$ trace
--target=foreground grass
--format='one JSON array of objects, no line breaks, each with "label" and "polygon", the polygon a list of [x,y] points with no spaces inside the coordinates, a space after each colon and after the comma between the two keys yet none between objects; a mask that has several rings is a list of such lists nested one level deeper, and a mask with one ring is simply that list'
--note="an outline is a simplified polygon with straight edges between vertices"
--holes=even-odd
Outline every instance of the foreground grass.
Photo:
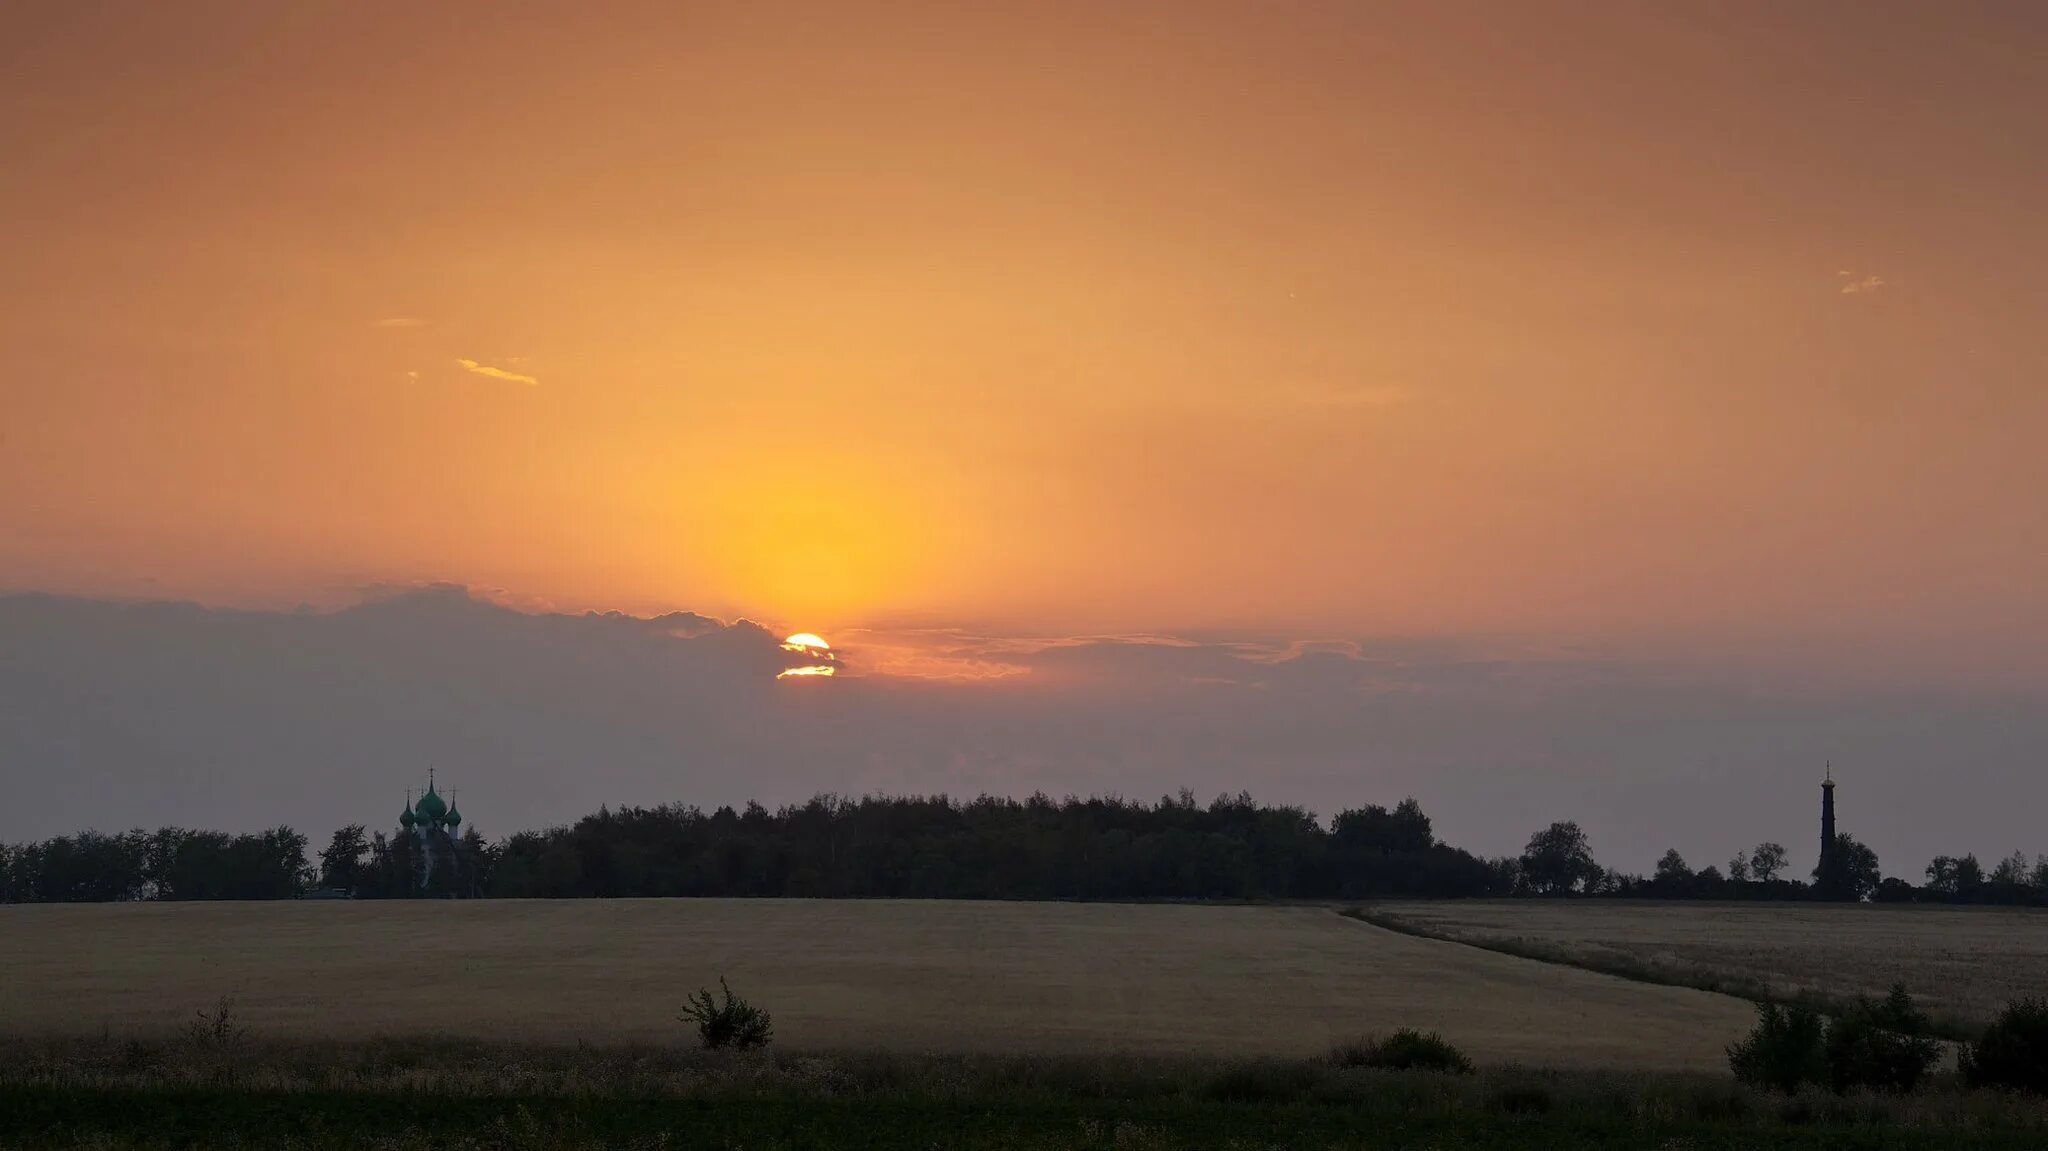
[{"label": "foreground grass", "polygon": [[1711,1077],[1490,1069],[1470,1076],[1339,1068],[1328,1062],[779,1053],[733,1056],[666,1048],[555,1048],[430,1040],[329,1044],[65,1041],[0,1043],[0,1146],[37,1148],[226,1146],[539,1148],[543,1147],[1388,1148],[1685,1148],[2038,1148],[2048,1144],[2048,1105],[2008,1097],[1943,1090],[1907,1098],[1760,1095]]}]

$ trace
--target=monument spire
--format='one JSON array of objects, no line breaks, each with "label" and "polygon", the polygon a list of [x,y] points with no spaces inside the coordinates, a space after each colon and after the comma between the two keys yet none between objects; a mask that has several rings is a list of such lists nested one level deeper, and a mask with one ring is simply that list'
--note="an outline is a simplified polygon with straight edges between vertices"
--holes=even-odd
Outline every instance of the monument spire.
[{"label": "monument spire", "polygon": [[1836,846],[1835,782],[1832,778],[1831,759],[1827,763],[1822,790],[1821,836],[1818,872],[1824,884],[1833,882],[1834,874],[1832,864]]}]

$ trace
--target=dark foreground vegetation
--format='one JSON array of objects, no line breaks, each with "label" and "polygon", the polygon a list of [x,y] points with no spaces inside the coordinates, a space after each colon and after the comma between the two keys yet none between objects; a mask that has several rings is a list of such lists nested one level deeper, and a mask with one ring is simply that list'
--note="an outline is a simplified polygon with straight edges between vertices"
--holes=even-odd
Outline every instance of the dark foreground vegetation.
[{"label": "dark foreground vegetation", "polygon": [[798,1147],[1133,1148],[1719,1148],[2038,1148],[2048,1144],[2048,1105],[2024,1095],[1962,1089],[1947,1079],[1910,1096],[1759,1091],[1717,1078],[1488,1069],[1470,1073],[1353,1066],[1341,1051],[1330,1058],[1236,1063],[1123,1057],[953,1057],[710,1051],[693,1048],[554,1048],[446,1041],[271,1044],[200,1031],[182,1040],[153,1043],[112,1040],[0,1044],[0,1146],[28,1148],[246,1146],[315,1148]]},{"label": "dark foreground vegetation", "polygon": [[[1847,1009],[1829,1017],[1809,1003],[1759,1004],[1759,1021],[1750,1034],[1729,1050],[1731,1070],[1743,1083],[1792,1093],[1807,1085],[1824,1085],[1839,1095],[1862,1090],[1909,1095],[1923,1083],[1942,1054],[1940,1044],[1932,1038],[1930,1022],[1901,984],[1882,1001],[1860,998]],[[1968,1062],[1972,1054],[1966,1046],[1963,1059]]]},{"label": "dark foreground vegetation", "polygon": [[344,827],[312,858],[307,837],[289,828],[240,835],[173,828],[112,834],[89,832],[0,848],[0,902],[264,899],[319,893],[360,898],[453,897],[555,898],[684,896],[1132,900],[1136,899],[1260,900],[1571,896],[1734,900],[1869,899],[2048,905],[2048,860],[2015,855],[1986,870],[1971,856],[1934,860],[1924,887],[1881,875],[1876,854],[1847,835],[1838,835],[1833,867],[1806,883],[1791,878],[1787,849],[1769,842],[1697,872],[1673,851],[1645,878],[1602,867],[1578,824],[1558,821],[1534,833],[1520,856],[1485,859],[1437,839],[1430,819],[1414,801],[1347,809],[1326,822],[1300,807],[1263,805],[1244,793],[1201,804],[1184,792],[1152,803],[1111,798],[822,797],[780,809],[683,806],[602,810],[571,825],[488,841],[473,827],[372,833],[360,825]]}]

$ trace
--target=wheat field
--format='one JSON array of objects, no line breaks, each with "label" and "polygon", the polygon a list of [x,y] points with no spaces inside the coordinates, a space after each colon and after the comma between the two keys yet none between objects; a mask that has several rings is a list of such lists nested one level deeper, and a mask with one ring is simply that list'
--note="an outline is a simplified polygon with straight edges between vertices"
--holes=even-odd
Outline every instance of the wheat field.
[{"label": "wheat field", "polygon": [[1337,1039],[1408,1026],[1439,1030],[1480,1060],[1564,1067],[1721,1070],[1724,1048],[1751,1020],[1747,1003],[1703,992],[1657,987],[1388,932],[1317,908],[908,901],[583,900],[548,901],[135,904],[0,907],[0,1033],[142,1035],[173,1029],[225,994],[253,1034],[275,1036],[461,1035],[563,1043],[684,1042],[691,1033],[674,1018],[687,993],[726,974],[734,988],[773,1012],[781,1046],[908,1051],[1301,1055],[1321,1052]]},{"label": "wheat field", "polygon": [[1881,997],[1894,982],[1902,982],[1928,1010],[1970,1026],[1981,1026],[2016,996],[2048,994],[2048,909],[1919,905],[1569,901],[1515,900],[1380,904],[1370,909],[1374,917],[1434,935],[1613,970],[1637,968],[1686,984],[1717,980],[1763,986],[1778,996],[1810,991],[1838,999],[1861,994]]}]

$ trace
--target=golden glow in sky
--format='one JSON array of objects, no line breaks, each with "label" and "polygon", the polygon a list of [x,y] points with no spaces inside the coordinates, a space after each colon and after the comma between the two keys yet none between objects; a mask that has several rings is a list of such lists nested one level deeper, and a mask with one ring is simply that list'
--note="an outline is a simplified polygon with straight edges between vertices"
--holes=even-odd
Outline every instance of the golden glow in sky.
[{"label": "golden glow in sky", "polygon": [[[17,221],[0,262],[0,588],[273,605],[341,602],[362,586],[447,580],[568,607],[801,621],[858,646],[859,628],[965,626],[1039,635],[1246,629],[1295,636],[1506,634],[1625,645],[1823,652],[1877,632],[1907,658],[2040,660],[2048,647],[2048,344],[2037,338],[2048,257],[2039,52],[2048,6],[1763,5],[1083,3],[737,6],[661,0],[412,6],[0,4],[8,99],[0,102],[0,219]],[[822,640],[792,674],[831,675]]]}]

